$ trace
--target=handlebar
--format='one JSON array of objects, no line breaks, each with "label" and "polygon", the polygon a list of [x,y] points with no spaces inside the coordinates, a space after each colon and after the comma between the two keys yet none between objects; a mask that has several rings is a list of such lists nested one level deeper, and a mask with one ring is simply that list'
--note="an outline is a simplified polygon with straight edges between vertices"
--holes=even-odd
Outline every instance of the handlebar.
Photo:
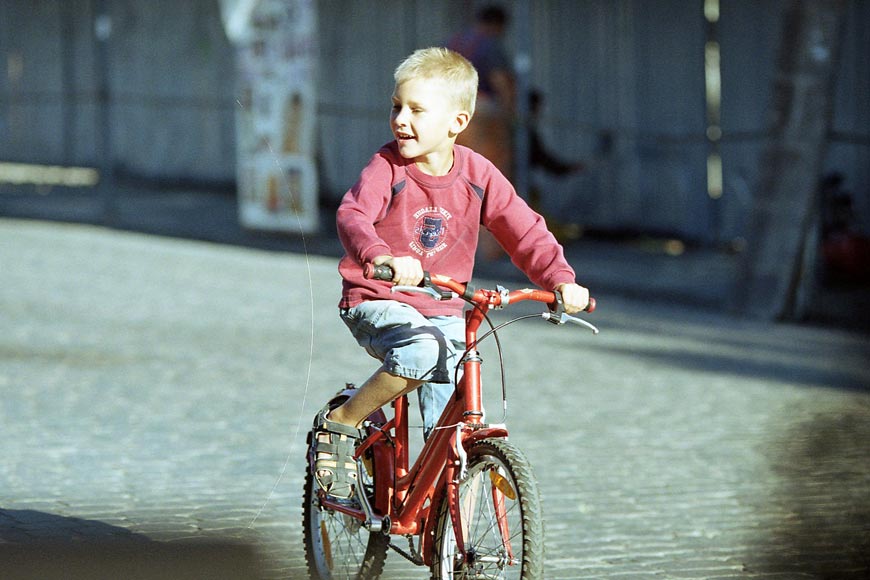
[{"label": "handlebar", "polygon": [[[462,283],[441,275],[432,275],[425,271],[420,287],[394,287],[398,291],[411,291],[427,293],[439,300],[453,298],[454,294],[471,303],[486,304],[492,307],[502,307],[514,302],[530,300],[548,304],[552,312],[547,319],[556,324],[561,324],[569,321],[573,322],[578,321],[564,313],[561,295],[558,291],[553,292],[535,289],[524,289],[511,291],[501,288],[497,291],[477,289],[467,283]],[[393,280],[394,272],[390,266],[367,263],[364,267],[363,274],[366,279],[389,281]],[[590,296],[585,312],[593,312],[596,307],[596,300]],[[589,326],[584,320],[579,323]],[[450,290],[444,293],[441,288]],[[592,330],[597,333],[597,328]]]}]

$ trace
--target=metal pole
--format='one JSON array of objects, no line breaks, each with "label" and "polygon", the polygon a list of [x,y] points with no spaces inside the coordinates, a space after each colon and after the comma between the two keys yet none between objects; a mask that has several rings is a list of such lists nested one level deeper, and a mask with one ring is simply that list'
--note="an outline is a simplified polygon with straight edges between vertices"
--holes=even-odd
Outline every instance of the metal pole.
[{"label": "metal pole", "polygon": [[112,24],[106,0],[96,0],[94,7],[94,60],[97,96],[96,150],[100,172],[99,191],[102,204],[102,220],[107,225],[111,225],[117,220],[117,209],[114,188],[111,131],[109,61],[109,44],[112,31]]},{"label": "metal pole", "polygon": [[60,39],[62,53],[61,68],[61,96],[60,103],[62,114],[62,135],[63,161],[68,165],[74,164],[75,158],[73,150],[74,146],[74,134],[77,109],[77,103],[75,85],[75,60],[73,47],[74,35],[73,25],[75,14],[74,8],[68,3],[63,3],[59,12],[61,35]]},{"label": "metal pole", "polygon": [[519,0],[515,6],[515,14],[512,19],[515,24],[516,46],[515,64],[516,82],[516,122],[514,130],[514,185],[520,195],[528,200],[530,188],[529,151],[529,135],[528,131],[529,115],[528,97],[531,83],[530,77],[532,65],[531,49],[531,6],[529,0]]}]

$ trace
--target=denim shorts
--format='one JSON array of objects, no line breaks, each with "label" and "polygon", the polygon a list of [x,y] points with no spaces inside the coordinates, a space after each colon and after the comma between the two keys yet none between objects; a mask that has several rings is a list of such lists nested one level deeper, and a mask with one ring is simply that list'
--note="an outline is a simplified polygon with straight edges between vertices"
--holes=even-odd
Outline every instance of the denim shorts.
[{"label": "denim shorts", "polygon": [[392,374],[407,378],[436,383],[452,383],[455,369],[464,348],[464,320],[455,316],[426,317],[411,306],[394,300],[376,300],[364,302],[352,308],[341,310],[341,317],[359,344],[372,356],[383,362],[383,369]]},{"label": "denim shorts", "polygon": [[411,306],[394,300],[376,300],[361,303],[349,309],[341,309],[341,317],[359,344],[372,356],[383,362],[382,370],[402,377],[425,381],[418,391],[425,435],[431,431],[453,391],[453,383],[456,370],[465,349],[465,324],[462,318],[455,316],[426,317]]}]

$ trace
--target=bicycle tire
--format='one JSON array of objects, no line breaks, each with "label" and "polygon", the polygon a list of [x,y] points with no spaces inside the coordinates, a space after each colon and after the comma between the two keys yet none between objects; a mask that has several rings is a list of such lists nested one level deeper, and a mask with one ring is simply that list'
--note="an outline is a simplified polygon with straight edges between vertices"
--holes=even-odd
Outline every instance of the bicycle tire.
[{"label": "bicycle tire", "polygon": [[[530,580],[543,578],[544,556],[544,534],[542,512],[538,486],[529,462],[518,449],[505,440],[492,438],[477,442],[468,450],[467,475],[460,483],[459,501],[466,538],[465,543],[468,558],[458,557],[448,500],[445,493],[439,504],[434,544],[435,552],[431,571],[433,580],[458,580],[472,578],[487,578]],[[510,552],[502,540],[494,505],[494,496],[503,497],[510,541]]]},{"label": "bicycle tire", "polygon": [[[380,532],[370,533],[359,520],[334,511],[321,508],[312,466],[310,460],[307,467],[303,495],[303,540],[309,576],[313,580],[378,580],[383,570],[389,543],[389,536]],[[361,482],[364,492],[371,494],[374,487],[373,479]],[[371,470],[372,476],[376,471],[372,464]]]}]

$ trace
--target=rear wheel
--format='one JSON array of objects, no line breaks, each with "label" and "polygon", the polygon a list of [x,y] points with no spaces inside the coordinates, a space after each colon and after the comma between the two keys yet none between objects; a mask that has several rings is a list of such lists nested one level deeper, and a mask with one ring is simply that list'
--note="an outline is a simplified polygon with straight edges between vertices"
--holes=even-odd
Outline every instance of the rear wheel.
[{"label": "rear wheel", "polygon": [[432,574],[434,580],[457,579],[512,579],[525,580],[542,578],[544,557],[542,513],[537,484],[530,465],[520,451],[503,439],[487,439],[474,444],[468,452],[467,477],[460,482],[458,506],[461,516],[465,553],[459,551],[450,514],[450,503],[445,496],[441,501],[438,513]]},{"label": "rear wheel", "polygon": [[[302,542],[305,546],[305,560],[308,565],[308,574],[312,580],[377,580],[383,571],[390,540],[389,535],[379,532],[370,533],[358,519],[333,510],[327,509],[320,505],[319,487],[314,476],[314,462],[310,457],[305,472],[305,486],[302,493]],[[361,469],[358,492],[362,492],[371,498],[375,488],[375,470],[372,462],[368,460],[366,469]],[[340,393],[328,403],[334,409],[346,400],[354,388],[349,384],[347,389]],[[386,422],[379,411],[372,415],[381,423]]]},{"label": "rear wheel", "polygon": [[[309,575],[312,580],[373,580],[379,578],[384,566],[389,539],[386,534],[379,532],[370,533],[358,519],[320,506],[317,483],[314,477],[312,462],[308,461],[303,496],[303,539]],[[362,492],[372,494],[374,487],[372,475],[374,468],[371,462],[366,462],[368,469],[362,470],[363,478],[360,484]]]}]

